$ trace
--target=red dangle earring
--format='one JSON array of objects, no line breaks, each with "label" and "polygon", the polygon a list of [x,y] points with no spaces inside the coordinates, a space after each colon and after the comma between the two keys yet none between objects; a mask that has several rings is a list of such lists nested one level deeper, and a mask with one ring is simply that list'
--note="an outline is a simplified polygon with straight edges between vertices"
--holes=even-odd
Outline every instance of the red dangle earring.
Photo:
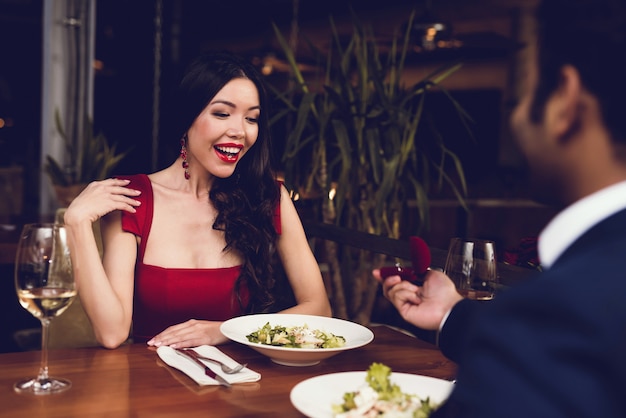
[{"label": "red dangle earring", "polygon": [[182,166],[184,169],[184,175],[186,180],[189,180],[190,176],[188,168],[189,166],[187,159],[187,151],[186,146],[187,136],[186,133],[180,141],[181,145],[180,155],[182,159]]}]

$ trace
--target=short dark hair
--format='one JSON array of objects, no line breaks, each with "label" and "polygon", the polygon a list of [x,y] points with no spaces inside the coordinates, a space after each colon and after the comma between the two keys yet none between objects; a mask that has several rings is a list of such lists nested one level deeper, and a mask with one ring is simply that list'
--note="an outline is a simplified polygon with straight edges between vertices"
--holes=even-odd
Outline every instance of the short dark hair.
[{"label": "short dark hair", "polygon": [[623,101],[626,96],[626,0],[542,0],[537,10],[538,36],[538,80],[531,109],[531,119],[536,122],[540,121],[547,98],[558,86],[561,68],[565,65],[571,65],[577,69],[580,74],[583,85],[597,98],[605,124],[616,144],[626,144],[626,119],[623,108]]}]

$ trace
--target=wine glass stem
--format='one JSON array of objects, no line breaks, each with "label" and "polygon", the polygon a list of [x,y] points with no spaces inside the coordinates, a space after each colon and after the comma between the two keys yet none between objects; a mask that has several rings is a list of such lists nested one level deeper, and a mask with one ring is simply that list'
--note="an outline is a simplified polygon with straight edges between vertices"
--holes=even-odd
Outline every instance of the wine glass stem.
[{"label": "wine glass stem", "polygon": [[40,368],[37,380],[41,382],[48,380],[48,343],[49,329],[51,318],[42,318],[41,321],[42,326],[41,343],[41,361]]}]

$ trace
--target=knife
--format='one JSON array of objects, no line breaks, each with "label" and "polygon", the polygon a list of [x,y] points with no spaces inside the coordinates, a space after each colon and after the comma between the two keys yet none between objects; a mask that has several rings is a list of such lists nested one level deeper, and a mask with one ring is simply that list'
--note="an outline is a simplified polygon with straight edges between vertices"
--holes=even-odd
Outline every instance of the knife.
[{"label": "knife", "polygon": [[206,375],[216,380],[219,384],[227,387],[231,387],[231,384],[227,381],[221,376],[216,373],[202,362],[202,361],[196,358],[192,355],[183,351],[173,350],[178,354],[192,360],[203,368]]}]

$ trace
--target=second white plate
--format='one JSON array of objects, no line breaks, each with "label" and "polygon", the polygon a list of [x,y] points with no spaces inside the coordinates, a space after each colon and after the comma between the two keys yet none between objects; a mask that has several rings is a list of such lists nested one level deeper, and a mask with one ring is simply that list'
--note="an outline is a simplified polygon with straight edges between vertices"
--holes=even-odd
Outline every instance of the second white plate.
[{"label": "second white plate", "polygon": [[[291,390],[290,397],[291,402],[298,411],[310,418],[333,418],[332,405],[342,403],[344,393],[357,390],[365,383],[366,371],[357,371],[355,372],[345,372],[322,375],[307,379],[299,383]],[[439,404],[445,401],[453,388],[453,382],[426,376],[403,373],[392,372],[390,378],[392,382],[398,384],[403,392],[415,395],[422,399],[429,397],[433,403]]]}]

